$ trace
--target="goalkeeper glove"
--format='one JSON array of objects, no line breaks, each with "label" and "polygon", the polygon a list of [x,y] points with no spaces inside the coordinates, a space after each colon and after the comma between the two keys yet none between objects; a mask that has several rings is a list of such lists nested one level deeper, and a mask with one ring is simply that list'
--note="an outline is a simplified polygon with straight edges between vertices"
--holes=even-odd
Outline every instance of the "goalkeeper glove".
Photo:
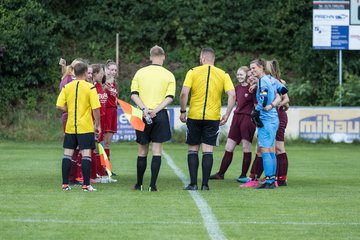
[{"label": "goalkeeper glove", "polygon": [[251,119],[252,121],[257,127],[262,128],[264,126],[261,120],[260,119],[260,111],[259,111],[255,109],[251,112]]}]

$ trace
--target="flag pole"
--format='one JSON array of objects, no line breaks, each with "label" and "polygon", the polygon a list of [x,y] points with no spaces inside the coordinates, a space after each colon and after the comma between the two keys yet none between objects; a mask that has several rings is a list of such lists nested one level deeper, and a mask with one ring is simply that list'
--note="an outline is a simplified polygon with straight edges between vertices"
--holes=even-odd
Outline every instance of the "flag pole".
[{"label": "flag pole", "polygon": [[116,64],[118,69],[117,74],[117,78],[118,76],[120,71],[119,70],[119,33],[117,33],[116,36]]},{"label": "flag pole", "polygon": [[339,67],[338,71],[339,83],[339,87],[340,91],[339,92],[339,99],[340,107],[342,107],[342,51],[343,50],[339,49],[339,54],[338,56],[339,60],[338,67]]}]

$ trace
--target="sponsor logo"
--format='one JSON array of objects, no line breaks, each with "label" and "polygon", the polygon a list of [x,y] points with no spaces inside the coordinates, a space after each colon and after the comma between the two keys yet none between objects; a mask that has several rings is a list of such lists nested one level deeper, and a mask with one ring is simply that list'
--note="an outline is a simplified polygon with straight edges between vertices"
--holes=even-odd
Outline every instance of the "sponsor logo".
[{"label": "sponsor logo", "polygon": [[350,37],[350,38],[360,40],[360,35],[351,34]]},{"label": "sponsor logo", "polygon": [[336,142],[342,142],[340,141],[348,142],[352,142],[355,140],[360,140],[360,117],[352,119],[346,120],[332,120],[329,115],[316,115],[301,119],[299,123],[299,137],[303,138],[308,140],[315,141],[322,138],[327,138],[332,140]]},{"label": "sponsor logo", "polygon": [[247,93],[245,93],[244,97],[247,98],[249,94]]},{"label": "sponsor logo", "polygon": [[98,93],[98,97],[101,103],[104,104],[105,104],[108,98],[108,97],[107,93],[102,93],[104,94]]},{"label": "sponsor logo", "polygon": [[[117,133],[114,134],[112,140],[113,142],[124,141],[135,141],[136,139],[136,132],[132,127],[129,122],[126,116],[123,112],[121,108],[118,108],[118,110]],[[173,131],[175,122],[174,117],[175,117],[175,113],[173,108],[169,108],[168,111],[171,131],[172,129]]]},{"label": "sponsor logo", "polygon": [[346,14],[340,14],[334,15],[336,14],[316,14],[315,16],[314,14],[314,19],[317,20],[344,20],[348,18],[349,16]]},{"label": "sponsor logo", "polygon": [[117,89],[116,88],[112,88],[108,91],[110,91],[110,95],[113,96],[115,96],[116,97],[118,93]]}]

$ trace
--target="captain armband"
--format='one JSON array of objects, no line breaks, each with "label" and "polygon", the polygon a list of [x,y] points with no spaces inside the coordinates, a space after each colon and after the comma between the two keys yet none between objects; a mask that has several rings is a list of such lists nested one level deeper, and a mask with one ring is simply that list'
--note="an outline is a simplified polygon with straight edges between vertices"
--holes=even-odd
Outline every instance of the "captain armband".
[{"label": "captain armband", "polygon": [[266,89],[261,91],[260,92],[260,96],[263,100],[263,104],[262,104],[264,108],[267,104],[268,100],[268,90]]}]

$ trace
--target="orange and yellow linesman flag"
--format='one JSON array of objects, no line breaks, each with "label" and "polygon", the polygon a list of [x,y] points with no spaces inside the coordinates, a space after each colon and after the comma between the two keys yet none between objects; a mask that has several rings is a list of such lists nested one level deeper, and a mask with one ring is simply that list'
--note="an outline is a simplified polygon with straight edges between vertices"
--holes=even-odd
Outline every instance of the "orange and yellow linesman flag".
[{"label": "orange and yellow linesman flag", "polygon": [[143,113],[140,109],[134,107],[130,104],[119,99],[117,99],[117,101],[131,125],[134,129],[140,131],[144,131],[145,125],[146,124],[142,121]]},{"label": "orange and yellow linesman flag", "polygon": [[112,174],[112,166],[104,149],[101,143],[98,143],[98,150],[99,152],[101,165],[104,166],[107,173],[110,178]]}]

